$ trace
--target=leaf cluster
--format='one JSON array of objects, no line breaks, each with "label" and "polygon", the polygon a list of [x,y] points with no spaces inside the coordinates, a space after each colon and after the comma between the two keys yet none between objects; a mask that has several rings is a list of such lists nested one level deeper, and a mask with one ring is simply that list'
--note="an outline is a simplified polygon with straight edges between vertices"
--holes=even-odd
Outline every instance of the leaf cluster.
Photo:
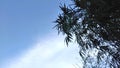
[{"label": "leaf cluster", "polygon": [[[61,6],[60,7],[63,12],[62,13],[58,15],[58,19],[55,21],[58,32],[61,32],[66,35],[66,36],[65,40],[67,44],[73,40],[73,37],[75,37],[75,39],[80,46],[80,54],[81,58],[83,56],[85,62],[86,62],[85,58],[89,57],[89,55],[88,51],[93,49],[94,48],[98,50],[97,54],[97,58],[99,62],[97,62],[98,64],[104,60],[101,59],[107,59],[104,57],[109,57],[108,62],[104,61],[104,62],[108,63],[109,68],[110,67],[119,68],[120,66],[120,31],[120,0],[72,0],[73,2],[74,3],[70,6],[66,6],[65,4]],[[100,60],[102,61],[99,61]]]}]

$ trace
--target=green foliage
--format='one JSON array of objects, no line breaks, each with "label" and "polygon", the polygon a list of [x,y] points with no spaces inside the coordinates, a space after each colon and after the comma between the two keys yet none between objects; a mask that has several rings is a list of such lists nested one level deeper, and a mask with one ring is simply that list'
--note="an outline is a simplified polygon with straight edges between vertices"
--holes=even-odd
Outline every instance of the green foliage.
[{"label": "green foliage", "polygon": [[[64,5],[60,7],[63,12],[59,16],[58,14],[58,19],[55,21],[56,25],[56,27],[59,33],[61,32],[66,35],[66,36],[65,40],[67,44],[73,40],[73,35],[75,38],[75,39],[80,46],[80,52],[79,52],[81,57],[83,58],[85,66],[87,64],[86,68],[91,68],[89,67],[95,68],[93,67],[100,68],[104,68],[99,65],[103,62],[106,63],[103,65],[107,65],[105,68],[107,67],[110,68],[119,68],[120,66],[120,0],[72,0],[73,2],[73,4],[69,6]],[[97,61],[93,61],[96,63],[92,64],[91,61],[88,65],[88,58],[91,58],[90,54],[88,52],[89,50],[92,51],[92,49],[97,49],[97,57],[96,55]],[[92,65],[89,65],[90,64]]]}]

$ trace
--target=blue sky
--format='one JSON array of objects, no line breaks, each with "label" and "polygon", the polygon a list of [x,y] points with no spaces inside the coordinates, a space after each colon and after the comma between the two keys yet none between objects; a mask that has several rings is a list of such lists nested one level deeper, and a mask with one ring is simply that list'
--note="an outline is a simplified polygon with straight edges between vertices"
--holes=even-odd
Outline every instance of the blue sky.
[{"label": "blue sky", "polygon": [[[75,60],[75,58],[71,57],[68,59],[64,58],[65,61],[61,61],[63,55],[63,57],[66,57],[70,55],[74,55],[70,53],[72,50],[73,54],[75,50],[75,54],[77,57],[78,55],[76,52],[78,52],[77,47],[74,46],[70,48],[66,48],[66,45],[65,47],[63,36],[58,36],[56,31],[54,30],[56,29],[52,29],[55,24],[51,23],[57,18],[57,16],[60,12],[59,5],[60,1],[58,0],[0,0],[0,68],[16,68],[16,66],[21,66],[21,68],[31,68],[26,66],[30,66],[30,64],[34,64],[34,63],[36,64],[30,67],[33,68],[38,68],[33,66],[37,66],[40,68],[49,68],[44,64],[48,64],[51,63],[52,66],[53,64],[60,61],[57,66],[62,65],[66,66],[66,67],[71,65],[75,63],[70,63],[66,62],[70,59],[71,59],[71,62]],[[44,58],[46,55],[44,57],[44,54],[48,54],[46,58]],[[61,2],[67,2],[69,1],[65,0]],[[32,62],[35,61],[38,60],[41,62]],[[61,57],[56,58],[59,56],[61,55]],[[51,68],[53,68],[55,67],[51,66]],[[43,59],[41,56],[43,55]],[[54,60],[52,63],[51,62],[53,60]],[[48,52],[45,51],[49,50],[48,51]],[[43,53],[41,52],[42,50],[43,52]],[[52,45],[52,49],[51,47]],[[50,51],[50,55],[49,53]],[[60,54],[58,54],[59,52]],[[51,54],[51,58],[50,56]],[[57,39],[59,40],[56,40]],[[34,59],[35,58],[37,59]],[[65,63],[62,63],[63,62]],[[14,64],[15,63],[17,64]],[[37,64],[39,65],[36,65]]]}]

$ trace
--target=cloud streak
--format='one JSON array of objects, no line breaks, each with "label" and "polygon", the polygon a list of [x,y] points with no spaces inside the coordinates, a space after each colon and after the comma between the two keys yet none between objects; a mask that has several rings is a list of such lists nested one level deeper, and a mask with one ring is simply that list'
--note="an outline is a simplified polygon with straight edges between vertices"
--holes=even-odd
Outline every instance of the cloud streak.
[{"label": "cloud streak", "polygon": [[33,47],[31,47],[28,49],[22,52],[22,54],[17,57],[15,58],[17,59],[14,59],[2,67],[5,68],[75,68],[74,65],[74,64],[78,63],[79,57],[78,50],[79,50],[75,44],[72,44],[68,47],[66,47],[64,41],[64,37],[62,36],[58,36],[54,33],[50,34],[47,35],[47,36],[43,38],[43,37],[40,39],[39,40]]}]

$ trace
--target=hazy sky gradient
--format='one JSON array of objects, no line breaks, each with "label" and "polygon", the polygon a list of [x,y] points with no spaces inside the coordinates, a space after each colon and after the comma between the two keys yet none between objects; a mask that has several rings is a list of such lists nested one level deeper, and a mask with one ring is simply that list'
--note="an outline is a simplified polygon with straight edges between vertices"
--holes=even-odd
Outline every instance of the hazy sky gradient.
[{"label": "hazy sky gradient", "polygon": [[[5,67],[8,68],[17,68],[13,66],[24,66],[22,63],[25,64],[25,63],[29,65],[24,65],[26,66],[30,66],[31,62],[34,62],[34,63],[39,65],[32,65],[35,66],[40,66],[46,63],[47,64],[51,63],[50,60],[54,57],[49,57],[50,55],[55,56],[56,58],[52,63],[52,64],[53,64],[59,61],[64,62],[64,61],[60,60],[62,59],[62,57],[58,58],[57,57],[61,55],[64,57],[64,56],[71,55],[70,52],[73,51],[74,51],[74,47],[70,49],[66,50],[67,49],[63,43],[64,40],[62,38],[62,41],[58,40],[58,42],[56,39],[57,35],[58,36],[54,29],[52,29],[55,24],[53,22],[57,17],[57,16],[60,12],[59,5],[60,5],[60,0],[4,0],[0,0],[0,66],[4,66],[2,67],[5,68],[4,65],[8,66],[12,66],[10,67]],[[41,56],[44,53],[40,53],[38,52],[44,51],[47,47],[49,51],[54,50],[45,58],[41,59]],[[65,58],[65,61],[66,66],[72,65],[71,64],[70,62],[70,65]],[[63,2],[69,3],[68,2],[68,0],[61,0]],[[50,44],[45,44],[45,40],[46,42],[48,39],[49,43]],[[60,45],[60,43],[62,43],[60,48],[58,47],[57,49],[56,47]],[[61,53],[60,55],[55,52],[59,52]],[[35,62],[37,60],[37,58],[40,62]],[[38,47],[37,48],[37,43],[40,46]],[[32,67],[31,65],[31,68],[38,68],[36,67]],[[51,33],[53,33],[53,36],[51,36]],[[52,46],[54,49],[53,49],[49,46]],[[71,59],[73,57],[71,57],[67,60]],[[47,67],[42,67],[45,68],[49,68]],[[21,67],[21,68],[25,68],[24,67]],[[42,42],[39,41],[43,40],[42,41]],[[23,59],[24,57],[25,59],[25,60]],[[60,63],[57,64],[60,65]],[[26,68],[28,68],[29,67],[25,67]],[[54,40],[52,41],[49,40]],[[34,51],[36,52],[31,52]],[[38,57],[37,54],[39,55]],[[75,56],[74,59],[75,61]],[[28,60],[26,59],[29,58]],[[55,37],[54,35],[55,33]],[[55,41],[57,42],[53,42]],[[34,53],[35,55],[33,55]],[[42,54],[40,55],[38,54]],[[34,59],[35,57],[36,59]],[[29,60],[30,62],[28,62]],[[68,64],[66,64],[67,62]],[[40,68],[42,68],[41,66]],[[47,36],[49,37],[46,37]],[[47,39],[44,39],[45,38]],[[55,48],[54,47],[55,45]],[[63,54],[64,53],[66,54]],[[29,56],[30,55],[32,56]],[[15,63],[17,64],[14,64]]]},{"label": "hazy sky gradient", "polygon": [[[52,30],[53,24],[52,22],[56,19],[57,16],[56,16],[59,12],[58,4],[59,6],[59,4],[57,0],[52,1],[50,0],[0,0],[0,34],[0,48],[1,58],[3,58],[7,57],[7,54],[10,58],[10,55],[13,55],[17,52],[19,52],[19,50],[24,49],[31,45],[35,40],[37,36],[42,36],[48,33]],[[10,54],[9,54],[10,51]]]}]

